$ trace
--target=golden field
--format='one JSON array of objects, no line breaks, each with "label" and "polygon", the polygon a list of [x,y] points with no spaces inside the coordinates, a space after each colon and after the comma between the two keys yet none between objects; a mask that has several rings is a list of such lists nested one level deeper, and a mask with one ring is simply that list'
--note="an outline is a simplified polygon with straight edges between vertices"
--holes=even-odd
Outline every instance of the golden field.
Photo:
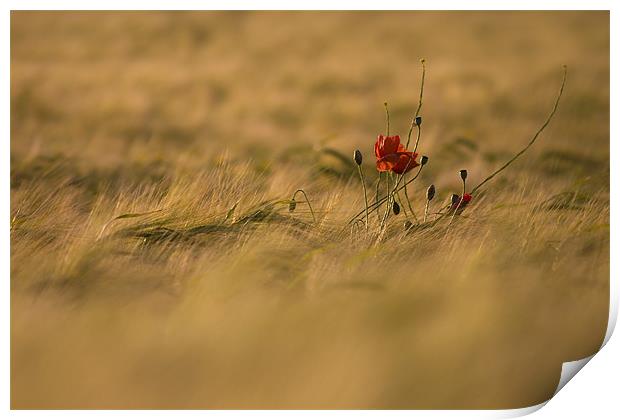
[{"label": "golden field", "polygon": [[[12,12],[11,21],[11,408],[519,408],[548,400],[558,383],[562,362],[586,357],[599,349],[607,326],[609,289],[609,13],[603,12],[108,12]],[[384,234],[372,213],[369,233],[347,221],[365,205],[352,153],[361,149],[369,194],[374,200],[374,141],[385,129],[383,102],[389,102],[392,133],[405,137],[418,102],[422,57],[427,60],[419,151],[430,159],[408,192],[419,218],[430,183],[438,188],[432,211],[461,189],[459,169],[467,169],[472,187],[521,149],[549,115],[566,63],[569,77],[557,113],[532,149],[481,189],[460,217],[422,229],[404,230],[405,213],[389,217]],[[307,193],[317,220],[300,197],[294,212],[288,210],[291,195],[301,187]]]}]

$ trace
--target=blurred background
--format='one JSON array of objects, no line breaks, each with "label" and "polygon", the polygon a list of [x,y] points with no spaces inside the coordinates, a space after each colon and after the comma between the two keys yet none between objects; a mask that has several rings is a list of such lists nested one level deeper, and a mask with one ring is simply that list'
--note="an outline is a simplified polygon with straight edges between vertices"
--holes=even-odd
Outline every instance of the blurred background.
[{"label": "blurred background", "polygon": [[[563,361],[582,358],[597,350],[604,336],[608,310],[609,250],[609,12],[526,12],[11,12],[11,396],[13,408],[515,408],[539,403],[553,394]],[[233,193],[250,189],[251,197],[284,197],[304,185],[321,211],[343,217],[362,204],[354,166],[346,161],[356,147],[363,152],[370,181],[374,138],[385,131],[384,101],[390,103],[391,133],[405,136],[419,96],[422,57],[426,59],[421,152],[431,158],[415,194],[434,182],[442,198],[461,187],[457,170],[468,168],[472,186],[524,146],[549,113],[560,84],[563,63],[570,71],[558,114],[533,149],[493,183],[493,196],[448,244],[427,236],[425,242],[402,239],[398,249],[352,245],[331,233],[338,219],[315,236],[265,229],[242,240],[221,238],[143,248],[125,239],[103,244],[96,239],[110,218],[126,212],[153,211],[164,203],[175,209],[179,226],[197,213],[225,212],[238,200]],[[209,171],[224,166],[234,181]],[[539,202],[551,206],[548,212],[536,210]]]},{"label": "blurred background", "polygon": [[60,154],[81,164],[108,167],[135,160],[147,165],[182,158],[200,163],[227,149],[236,159],[263,161],[291,146],[328,144],[347,153],[356,146],[369,155],[375,136],[384,130],[384,100],[390,103],[393,133],[405,134],[419,94],[420,58],[427,59],[428,73],[423,112],[425,129],[422,152],[437,158],[435,164],[460,164],[469,157],[468,141],[454,144],[457,139],[474,141],[491,161],[508,146],[521,146],[548,112],[559,82],[562,63],[570,68],[568,91],[562,105],[563,110],[545,143],[556,151],[582,157],[575,164],[608,157],[609,59],[608,13],[602,12],[235,12],[12,13],[11,44],[12,156],[17,159],[31,153]]}]

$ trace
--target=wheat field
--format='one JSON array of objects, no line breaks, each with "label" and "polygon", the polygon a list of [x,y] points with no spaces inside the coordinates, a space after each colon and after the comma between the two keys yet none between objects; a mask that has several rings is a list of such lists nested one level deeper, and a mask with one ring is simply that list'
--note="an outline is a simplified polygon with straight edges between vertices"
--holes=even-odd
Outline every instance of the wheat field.
[{"label": "wheat field", "polygon": [[[11,408],[285,408],[306,409],[517,408],[540,403],[553,395],[563,362],[589,356],[601,346],[607,324],[609,288],[609,12],[11,12]],[[467,169],[473,186],[522,149],[550,113],[566,64],[569,74],[557,113],[531,149],[478,192],[461,215],[425,228],[404,229],[409,211],[389,216],[383,233],[376,213],[370,213],[368,234],[363,225],[347,222],[364,207],[363,191],[352,153],[361,150],[369,197],[374,201],[376,173],[373,152],[376,135],[385,133],[384,101],[389,103],[391,132],[405,137],[418,103],[422,57],[427,60],[419,151],[430,160],[408,191],[413,210],[421,217],[429,184],[437,186],[430,212],[436,212],[462,188],[458,170]],[[291,197],[298,188],[307,193],[314,215],[299,193],[295,210],[289,211]]]}]

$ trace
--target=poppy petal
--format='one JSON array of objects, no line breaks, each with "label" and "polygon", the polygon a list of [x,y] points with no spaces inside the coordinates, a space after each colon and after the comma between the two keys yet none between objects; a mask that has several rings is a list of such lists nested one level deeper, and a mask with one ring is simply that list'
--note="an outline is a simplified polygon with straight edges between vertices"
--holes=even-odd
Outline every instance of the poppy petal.
[{"label": "poppy petal", "polygon": [[396,155],[398,155],[398,160],[392,169],[395,173],[400,174],[406,173],[420,164],[414,160],[419,154],[407,151],[405,152],[400,152]]},{"label": "poppy petal", "polygon": [[399,155],[397,154],[392,154],[384,156],[383,157],[377,160],[376,165],[378,171],[380,172],[384,172],[392,170],[394,166],[398,163],[399,159]]},{"label": "poppy petal", "polygon": [[383,135],[379,135],[375,143],[375,155],[377,159],[381,158],[381,155],[380,150],[382,146],[383,140],[384,142],[384,137]]},{"label": "poppy petal", "polygon": [[383,146],[381,149],[382,156],[384,156],[397,153],[399,148],[400,142],[400,137],[398,136],[389,136],[384,139]]}]

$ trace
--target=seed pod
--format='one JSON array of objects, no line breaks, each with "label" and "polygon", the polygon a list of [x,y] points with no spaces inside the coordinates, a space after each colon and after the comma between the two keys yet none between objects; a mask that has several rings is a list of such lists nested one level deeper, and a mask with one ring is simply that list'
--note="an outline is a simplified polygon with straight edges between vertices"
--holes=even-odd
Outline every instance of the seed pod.
[{"label": "seed pod", "polygon": [[394,201],[393,204],[392,210],[393,210],[394,215],[398,215],[400,212],[400,204],[399,206],[398,202]]},{"label": "seed pod", "polygon": [[435,186],[432,184],[428,187],[426,195],[428,201],[430,201],[434,198],[436,190],[435,191]]},{"label": "seed pod", "polygon": [[415,119],[415,125],[420,126],[421,126],[422,121],[422,117],[420,116],[416,116]]},{"label": "seed pod", "polygon": [[463,181],[465,181],[467,178],[468,174],[467,170],[463,169],[464,170],[460,170],[460,175]]},{"label": "seed pod", "polygon": [[354,159],[357,165],[360,166],[362,165],[362,155],[361,151],[356,149],[354,152]]},{"label": "seed pod", "polygon": [[413,225],[413,223],[411,221],[407,220],[404,222],[404,226],[405,230],[409,230]]},{"label": "seed pod", "polygon": [[460,196],[457,194],[452,194],[451,201],[451,206],[453,207],[457,206],[460,201]]},{"label": "seed pod", "polygon": [[427,163],[429,159],[426,155],[422,156],[421,161],[421,165],[423,166]]},{"label": "seed pod", "polygon": [[293,212],[296,208],[296,203],[295,199],[292,199],[289,204],[289,212]]}]

